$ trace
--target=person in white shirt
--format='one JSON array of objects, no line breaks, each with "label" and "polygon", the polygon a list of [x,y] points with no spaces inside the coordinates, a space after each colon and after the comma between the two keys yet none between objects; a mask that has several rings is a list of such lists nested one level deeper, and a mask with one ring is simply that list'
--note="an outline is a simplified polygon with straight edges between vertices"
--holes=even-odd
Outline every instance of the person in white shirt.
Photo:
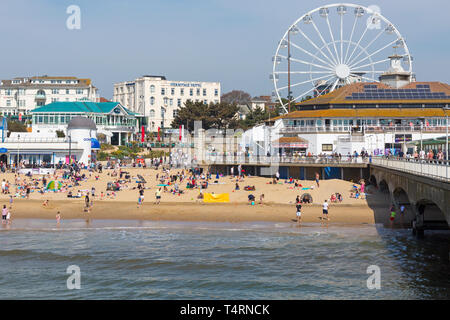
[{"label": "person in white shirt", "polygon": [[322,220],[329,220],[328,217],[328,207],[329,205],[326,199],[325,202],[323,204],[323,216]]}]

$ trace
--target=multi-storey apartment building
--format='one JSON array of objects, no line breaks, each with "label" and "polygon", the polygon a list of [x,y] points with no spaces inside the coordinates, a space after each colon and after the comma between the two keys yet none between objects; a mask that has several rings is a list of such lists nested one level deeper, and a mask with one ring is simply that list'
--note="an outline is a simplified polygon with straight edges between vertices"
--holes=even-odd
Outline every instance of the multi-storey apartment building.
[{"label": "multi-storey apartment building", "polygon": [[2,80],[0,84],[0,111],[3,115],[8,116],[22,114],[27,114],[35,108],[54,102],[68,102],[85,101],[98,102],[99,97],[97,88],[92,85],[91,79],[80,79],[76,77],[61,77],[39,76],[33,77],[20,77],[9,80]]},{"label": "multi-storey apartment building", "polygon": [[170,127],[173,120],[176,116],[179,109],[189,100],[196,102],[202,102],[206,104],[213,103],[220,103],[221,87],[219,82],[202,82],[174,81],[168,80],[163,76],[152,76],[146,75],[139,78],[134,81],[118,83],[114,85],[113,101],[119,102],[128,109],[143,116],[147,124],[147,130],[154,132],[158,130],[158,127],[165,128]]}]

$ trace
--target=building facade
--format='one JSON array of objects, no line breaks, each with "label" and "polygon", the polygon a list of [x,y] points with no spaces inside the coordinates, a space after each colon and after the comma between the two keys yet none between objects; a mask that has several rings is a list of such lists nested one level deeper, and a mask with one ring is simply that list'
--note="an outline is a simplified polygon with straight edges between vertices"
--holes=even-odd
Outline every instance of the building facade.
[{"label": "building facade", "polygon": [[0,84],[0,111],[4,116],[23,115],[29,114],[35,108],[54,102],[86,101],[97,102],[99,98],[98,89],[92,85],[91,79],[81,79],[74,77],[63,77],[38,76],[34,77],[22,77],[9,80],[2,80]]},{"label": "building facade", "polygon": [[2,147],[3,151],[0,155],[0,161],[12,166],[19,166],[27,168],[44,165],[67,164],[75,162],[82,163],[86,165],[96,161],[96,152],[100,149],[100,145],[97,139],[97,129],[95,123],[90,119],[83,117],[74,117],[65,126],[66,137],[58,138],[56,134],[48,131],[44,132],[12,132],[11,135],[2,142]]},{"label": "building facade", "polygon": [[106,142],[115,145],[122,145],[130,141],[135,139],[139,128],[137,124],[137,115],[121,105],[120,103],[114,102],[105,102],[101,103],[87,102],[56,102],[37,108],[32,111],[32,131],[38,134],[45,132],[56,135],[56,131],[63,131],[67,136],[67,126],[73,118],[82,116],[92,120],[97,127],[98,134],[104,134]]},{"label": "building facade", "polygon": [[179,109],[189,100],[196,102],[202,102],[206,104],[215,103],[219,103],[221,95],[221,87],[219,82],[202,82],[174,81],[168,80],[163,76],[150,76],[146,75],[135,80],[136,81],[118,83],[114,85],[113,101],[119,102],[128,109],[143,116],[144,122],[149,132],[156,132],[159,128],[170,128],[173,120],[176,116]]},{"label": "building facade", "polygon": [[308,155],[333,154],[337,153],[346,156],[350,153],[365,151],[375,156],[389,154],[412,153],[411,141],[441,137],[447,133],[450,98],[450,85],[438,82],[409,82],[400,87],[376,82],[372,83],[355,83],[340,88],[328,94],[305,101],[296,105],[297,110],[274,119],[269,126],[258,127],[258,135],[255,127],[244,134],[243,147],[251,153],[260,155],[269,154],[293,155],[298,154]]}]

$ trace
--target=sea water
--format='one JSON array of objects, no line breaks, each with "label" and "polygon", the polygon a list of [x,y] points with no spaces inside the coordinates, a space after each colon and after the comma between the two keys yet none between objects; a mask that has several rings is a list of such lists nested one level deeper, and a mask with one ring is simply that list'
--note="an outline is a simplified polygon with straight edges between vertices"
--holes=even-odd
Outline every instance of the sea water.
[{"label": "sea water", "polygon": [[[299,228],[295,223],[270,223],[266,222],[238,223],[169,222],[141,221],[62,221],[59,227],[52,220],[14,220],[11,226],[0,226],[0,299],[450,299],[450,265],[449,261],[450,237],[448,232],[427,232],[424,240],[413,238],[410,230],[385,228],[379,225],[362,225],[358,226],[306,224]],[[71,275],[66,269],[74,264],[80,271],[80,289],[68,289],[67,280]],[[369,265],[379,267],[380,289],[369,289],[367,279],[374,274],[368,272]]]}]

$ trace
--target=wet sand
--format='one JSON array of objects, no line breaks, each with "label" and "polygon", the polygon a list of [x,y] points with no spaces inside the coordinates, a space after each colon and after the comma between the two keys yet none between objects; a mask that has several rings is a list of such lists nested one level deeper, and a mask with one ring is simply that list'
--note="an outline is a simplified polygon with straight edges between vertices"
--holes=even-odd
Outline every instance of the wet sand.
[{"label": "wet sand", "polygon": [[[55,219],[57,211],[61,211],[61,219],[96,219],[131,220],[206,221],[229,222],[259,221],[290,222],[296,219],[295,197],[309,192],[313,199],[313,204],[304,204],[302,210],[302,222],[321,222],[322,204],[325,199],[329,199],[331,194],[338,192],[342,194],[344,199],[342,203],[331,203],[329,209],[330,223],[360,224],[387,223],[389,218],[388,205],[389,197],[373,189],[366,200],[350,198],[353,182],[339,180],[328,180],[320,181],[320,188],[316,186],[314,181],[299,180],[303,187],[314,188],[309,190],[303,190],[281,180],[276,184],[270,184],[272,178],[254,177],[247,177],[239,184],[240,190],[235,190],[236,179],[229,177],[211,178],[210,183],[218,180],[218,184],[212,184],[202,192],[229,193],[230,202],[213,204],[196,200],[200,190],[186,189],[186,180],[179,187],[184,190],[184,194],[174,195],[168,192],[162,192],[162,201],[160,205],[155,205],[155,191],[159,189],[156,174],[161,175],[161,170],[134,168],[122,168],[131,174],[131,180],[122,191],[116,192],[115,198],[99,199],[100,192],[112,194],[106,188],[106,184],[118,178],[110,176],[113,170],[106,170],[101,174],[94,173],[89,177],[88,171],[82,170],[89,178],[81,182],[79,186],[69,188],[75,195],[78,190],[87,191],[93,187],[97,188],[93,207],[89,213],[84,211],[84,199],[67,198],[67,193],[63,192],[39,194],[36,190],[30,194],[30,199],[14,198],[12,211],[12,219]],[[136,180],[138,174],[146,178],[144,206],[137,208],[138,193]],[[0,178],[10,181],[12,194],[15,190],[13,173],[0,174]],[[9,195],[0,194],[0,205],[8,204]],[[256,205],[252,206],[247,203],[249,194],[256,196]],[[255,186],[255,191],[243,191],[245,185]],[[171,169],[170,174],[180,173],[182,169]],[[264,194],[263,204],[258,204],[260,194]],[[49,199],[49,207],[42,206],[43,201]],[[34,179],[42,179],[42,176],[33,176]],[[31,180],[21,174],[21,179]],[[50,181],[56,177],[46,177]],[[99,178],[95,179],[96,174]]]},{"label": "wet sand", "polygon": [[[170,202],[157,205],[153,203],[146,203],[139,207],[134,203],[119,201],[95,201],[90,212],[84,212],[84,200],[51,201],[48,207],[43,207],[41,201],[31,200],[21,200],[15,202],[11,211],[13,219],[55,219],[56,212],[61,211],[61,220],[70,219],[123,220],[186,221],[232,222],[260,221],[275,222],[293,222],[296,218],[295,205],[277,204],[258,204],[253,206],[241,203],[215,204],[208,204],[176,203]],[[388,222],[387,208],[380,207],[380,216],[376,217],[376,211],[366,205],[358,205],[332,204],[329,209],[329,222],[352,224],[372,224],[376,222]],[[322,205],[311,204],[313,205],[303,205],[302,212],[302,222],[320,222],[322,217]]]}]

